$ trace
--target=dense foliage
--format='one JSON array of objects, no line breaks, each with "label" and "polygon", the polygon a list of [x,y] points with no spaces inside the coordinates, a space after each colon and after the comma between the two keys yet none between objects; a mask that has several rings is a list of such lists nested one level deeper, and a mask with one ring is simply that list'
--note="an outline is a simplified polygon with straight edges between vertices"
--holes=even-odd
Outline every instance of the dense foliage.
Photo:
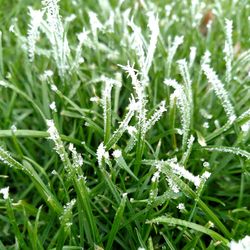
[{"label": "dense foliage", "polygon": [[2,0],[0,11],[0,225],[0,249],[187,249],[241,249],[242,245],[249,243],[250,227],[250,67],[249,33],[250,29],[250,2],[246,0],[195,1],[187,0],[166,1],[142,0],[109,0],[89,1],[72,0],[14,1]]}]

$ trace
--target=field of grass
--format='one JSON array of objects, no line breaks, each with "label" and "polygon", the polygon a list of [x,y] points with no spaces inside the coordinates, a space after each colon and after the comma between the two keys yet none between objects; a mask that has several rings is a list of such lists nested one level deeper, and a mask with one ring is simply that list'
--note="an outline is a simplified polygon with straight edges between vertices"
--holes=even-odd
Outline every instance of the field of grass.
[{"label": "field of grass", "polygon": [[250,160],[250,0],[165,0],[43,0],[1,0],[0,15],[0,250],[11,249],[54,249],[58,250],[101,249],[151,250],[164,249],[176,250],[207,249],[250,249]]}]

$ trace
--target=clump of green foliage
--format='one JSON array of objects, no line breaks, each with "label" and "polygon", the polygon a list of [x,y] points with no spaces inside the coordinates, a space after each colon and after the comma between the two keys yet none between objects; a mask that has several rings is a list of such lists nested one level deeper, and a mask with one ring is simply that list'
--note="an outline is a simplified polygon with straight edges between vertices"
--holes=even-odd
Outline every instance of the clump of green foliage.
[{"label": "clump of green foliage", "polygon": [[138,0],[61,1],[53,0],[33,1],[26,0],[17,2],[5,1],[1,4],[0,17],[0,196],[0,249],[177,249],[236,249],[238,240],[242,239],[238,244],[246,244],[250,230],[250,152],[250,74],[249,26],[250,4],[246,0],[194,1],[184,0],[168,1]]}]

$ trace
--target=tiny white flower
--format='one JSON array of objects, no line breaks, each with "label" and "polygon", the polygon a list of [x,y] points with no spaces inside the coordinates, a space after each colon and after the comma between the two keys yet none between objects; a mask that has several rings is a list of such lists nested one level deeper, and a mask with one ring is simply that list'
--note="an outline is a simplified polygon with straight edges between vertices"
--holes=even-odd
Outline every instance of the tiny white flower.
[{"label": "tiny white flower", "polygon": [[203,163],[203,167],[207,168],[211,167],[210,166],[209,162],[204,161],[206,162]]},{"label": "tiny white flower", "polygon": [[203,125],[204,128],[209,128],[209,123],[208,122],[204,122]]},{"label": "tiny white flower", "polygon": [[184,203],[179,203],[177,206],[178,209],[180,210],[184,210],[185,208],[185,207]]}]

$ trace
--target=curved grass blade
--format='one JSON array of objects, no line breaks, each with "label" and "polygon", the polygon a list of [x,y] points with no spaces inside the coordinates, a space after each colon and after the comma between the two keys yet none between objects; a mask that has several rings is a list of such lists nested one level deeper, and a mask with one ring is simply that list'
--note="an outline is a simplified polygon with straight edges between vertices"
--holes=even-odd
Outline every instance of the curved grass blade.
[{"label": "curved grass blade", "polygon": [[163,232],[160,232],[160,233],[163,237],[167,244],[170,250],[176,250],[176,249],[171,242]]},{"label": "curved grass blade", "polygon": [[29,249],[24,240],[23,236],[20,231],[16,220],[15,217],[11,201],[9,197],[6,200],[6,207],[8,216],[11,224],[12,224],[13,230],[18,242],[19,247],[22,249],[27,250]]},{"label": "curved grass blade", "polygon": [[211,151],[215,151],[220,152],[229,153],[242,156],[243,157],[247,157],[245,158],[250,159],[250,153],[248,151],[240,149],[241,148],[234,147],[218,146],[207,146],[209,147],[204,147],[205,150]]},{"label": "curved grass blade", "polygon": [[119,229],[120,224],[122,220],[125,207],[127,198],[127,194],[125,194],[122,199],[120,204],[115,215],[115,216],[111,230],[109,236],[107,244],[105,249],[108,250],[112,249],[113,242],[115,239],[115,237]]},{"label": "curved grass blade", "polygon": [[232,239],[231,234],[228,230],[215,214],[212,211],[200,198],[188,185],[172,172],[170,168],[169,168],[165,165],[167,167],[163,168],[162,167],[162,171],[170,177],[178,186],[183,192],[186,196],[191,197],[195,200],[196,200],[198,205],[215,225],[219,226],[218,227],[224,234],[227,238]]},{"label": "curved grass blade", "polygon": [[47,187],[44,183],[40,177],[30,164],[26,161],[25,160],[23,165],[18,162],[13,158],[12,158],[8,152],[4,150],[0,147],[0,161],[10,166],[22,171],[26,174],[28,175],[35,185],[39,193],[40,193],[44,200],[47,204],[55,213],[60,214],[63,210],[63,209],[61,205],[56,198]]},{"label": "curved grass blade", "polygon": [[[45,131],[31,130],[16,130],[14,133],[15,136],[18,137],[25,137],[30,138],[28,137],[41,138],[45,138],[49,137],[49,133]],[[64,135],[60,134],[60,136],[63,141],[70,142],[79,146],[83,146],[81,142],[81,141],[71,137]],[[8,137],[12,137],[13,135],[13,131],[11,130],[0,130],[0,138]]]},{"label": "curved grass blade", "polygon": [[138,179],[131,170],[124,159],[122,155],[118,156],[120,157],[115,157],[115,160],[118,166],[123,169],[131,176],[137,181],[138,181]]},{"label": "curved grass blade", "polygon": [[148,223],[165,223],[169,224],[178,225],[190,228],[196,230],[196,231],[204,233],[208,235],[212,238],[216,240],[220,241],[225,245],[227,246],[229,242],[229,241],[222,236],[216,232],[203,226],[199,225],[195,223],[190,222],[183,220],[175,218],[170,218],[166,216],[162,216],[157,218],[156,218],[147,222]]},{"label": "curved grass blade", "polygon": [[42,111],[39,107],[34,101],[31,97],[30,97],[24,92],[15,86],[5,81],[0,81],[0,86],[1,86],[12,89],[14,91],[23,97],[29,102],[33,105],[34,109],[40,114],[45,123],[46,123],[46,118]]}]

